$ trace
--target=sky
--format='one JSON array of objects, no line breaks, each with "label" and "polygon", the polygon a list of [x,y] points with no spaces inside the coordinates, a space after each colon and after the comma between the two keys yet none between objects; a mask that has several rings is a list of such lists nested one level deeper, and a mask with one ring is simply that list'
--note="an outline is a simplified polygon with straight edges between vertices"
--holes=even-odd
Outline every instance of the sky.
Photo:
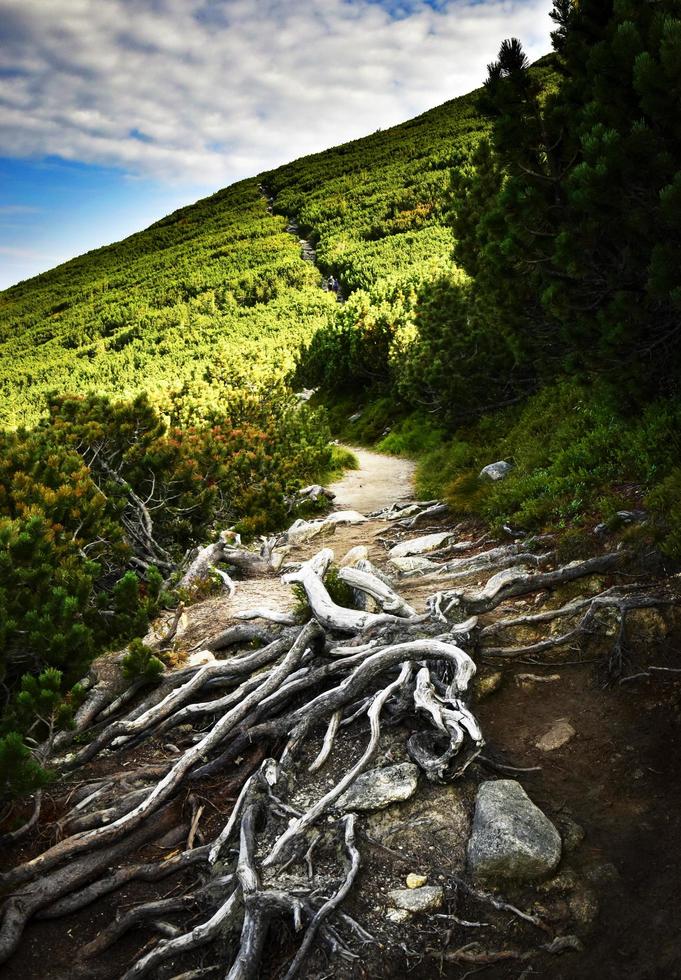
[{"label": "sky", "polygon": [[394,125],[480,85],[504,37],[519,36],[532,61],[549,50],[551,0],[0,0],[0,289],[52,267],[69,258],[137,231],[173,210],[229,184],[295,158]]}]

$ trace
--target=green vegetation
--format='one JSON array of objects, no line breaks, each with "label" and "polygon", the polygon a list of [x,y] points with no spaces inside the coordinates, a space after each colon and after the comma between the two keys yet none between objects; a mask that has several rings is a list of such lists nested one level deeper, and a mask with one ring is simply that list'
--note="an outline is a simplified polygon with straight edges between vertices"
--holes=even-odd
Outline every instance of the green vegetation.
[{"label": "green vegetation", "polygon": [[[40,743],[57,727],[68,726],[78,693],[77,682],[95,654],[143,635],[161,606],[176,602],[171,590],[175,570],[188,548],[207,541],[228,524],[248,535],[285,523],[289,492],[337,464],[324,427],[312,412],[300,408],[287,392],[273,388],[267,396],[241,395],[201,425],[178,427],[163,419],[144,394],[129,402],[115,402],[101,395],[53,397],[47,417],[32,429],[0,433],[0,674],[6,698],[0,720],[0,736],[18,732]],[[124,675],[133,680],[154,681],[164,666],[139,640],[133,641],[123,663]],[[27,761],[26,779],[33,785],[34,759]],[[16,756],[13,736],[0,750]]]},{"label": "green vegetation", "polygon": [[35,790],[45,785],[48,780],[47,772],[34,757],[31,751],[20,734],[16,732],[11,732],[6,736],[0,739],[0,799],[17,797]]},{"label": "green vegetation", "polygon": [[[681,558],[679,353],[681,349],[681,138],[677,111],[681,81],[681,19],[677,0],[640,5],[630,0],[554,0],[554,53],[530,67],[518,41],[505,41],[482,89],[385,132],[304,159],[226,189],[109,248],[100,249],[0,294],[0,666],[6,699],[0,736],[0,780],[13,758],[30,786],[40,782],[25,737],[38,741],[67,720],[79,694],[73,687],[96,652],[139,638],[160,607],[172,602],[172,574],[184,552],[228,524],[251,536],[288,520],[286,495],[302,483],[327,478],[351,461],[329,443],[323,415],[297,405],[285,385],[317,387],[333,430],[346,439],[420,457],[420,492],[446,496],[455,510],[500,525],[570,529],[564,553],[580,552],[595,521],[613,522],[618,508],[647,506],[660,546],[673,561]],[[125,667],[130,678],[153,681],[161,664],[138,641],[130,647]],[[319,270],[303,260],[285,219],[294,217],[317,250]],[[515,466],[503,483],[481,483],[480,467],[502,457]],[[321,273],[338,278],[346,302],[321,289]],[[275,201],[270,215],[259,183]],[[54,695],[53,711],[37,703]]]},{"label": "green vegetation", "polygon": [[296,240],[285,231],[285,221],[269,214],[255,178],[238,184],[171,215],[146,230],[115,245],[92,252],[0,294],[0,426],[32,425],[43,415],[47,396],[54,391],[90,391],[128,399],[142,392],[165,413],[171,393],[183,390],[183,423],[200,421],[223,405],[225,395],[270,383],[273,377],[281,377],[292,367],[294,351],[325,319],[334,299],[319,288],[320,277],[316,268],[301,260]]},{"label": "green vegetation", "polygon": [[[367,142],[366,184],[376,192],[346,197],[343,218],[333,213],[342,178],[308,193],[302,162],[278,172],[278,204],[293,201],[312,228],[321,252],[349,286],[360,285],[341,314],[304,347],[295,380],[322,387],[334,429],[346,438],[376,442],[384,450],[421,455],[420,490],[426,496],[444,493],[458,512],[480,515],[496,526],[507,522],[529,528],[587,525],[647,499],[662,547],[671,558],[681,558],[678,499],[679,403],[681,208],[681,147],[677,118],[681,30],[678,0],[642,5],[626,0],[610,2],[555,0],[554,54],[530,67],[518,40],[505,41],[481,91],[449,107],[460,123],[455,137],[450,127],[449,188],[440,187],[438,206],[430,207],[431,161],[444,159],[427,135],[429,116],[421,118],[421,151],[408,212],[416,230],[402,231],[382,202],[400,200],[406,186],[397,138],[381,190],[370,167],[376,146]],[[501,457],[515,463],[511,477],[489,486],[477,478],[481,466]],[[445,230],[451,233],[449,253],[423,245],[437,241],[446,249]],[[374,261],[377,240],[383,250],[383,270]],[[361,417],[349,423],[360,404]]]},{"label": "green vegetation", "polygon": [[145,681],[152,682],[158,679],[164,670],[164,663],[138,638],[134,638],[129,645],[128,650],[122,661],[122,668],[124,676],[131,681]]}]

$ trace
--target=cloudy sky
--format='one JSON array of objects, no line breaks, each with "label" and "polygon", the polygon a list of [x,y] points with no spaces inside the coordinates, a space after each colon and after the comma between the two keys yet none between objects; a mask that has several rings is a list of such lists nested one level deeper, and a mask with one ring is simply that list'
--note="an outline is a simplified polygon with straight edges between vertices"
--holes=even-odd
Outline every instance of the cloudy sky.
[{"label": "cloudy sky", "polygon": [[504,36],[519,36],[533,60],[549,50],[550,0],[0,0],[0,289],[70,257],[138,230],[170,211],[230,183],[296,157],[393,125],[479,85]]}]

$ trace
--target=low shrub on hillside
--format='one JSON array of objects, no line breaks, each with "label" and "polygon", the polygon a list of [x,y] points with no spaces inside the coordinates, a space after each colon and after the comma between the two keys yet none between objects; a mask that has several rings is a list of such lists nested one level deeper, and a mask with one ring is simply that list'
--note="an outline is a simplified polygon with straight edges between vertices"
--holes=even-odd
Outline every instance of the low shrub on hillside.
[{"label": "low shrub on hillside", "polygon": [[[476,425],[457,431],[453,438],[423,456],[418,465],[419,492],[425,496],[445,494],[455,513],[480,515],[494,525],[509,523],[524,528],[563,527],[610,518],[618,509],[641,506],[642,496],[648,492],[651,509],[668,517],[658,524],[668,555],[681,555],[675,536],[675,509],[680,483],[675,465],[680,449],[681,403],[666,399],[650,405],[642,415],[623,413],[615,393],[607,384],[587,386],[564,380],[541,390],[521,405],[484,417]],[[494,483],[478,479],[482,466],[503,458],[513,463],[513,470],[504,480]]]},{"label": "low shrub on hillside", "polygon": [[[248,535],[281,525],[287,518],[287,494],[330,468],[334,457],[321,419],[276,388],[268,393],[241,396],[201,426],[177,428],[161,417],[144,395],[129,402],[115,402],[98,395],[53,397],[48,418],[33,429],[0,433],[0,676],[6,696],[0,735],[10,728],[44,739],[48,725],[40,710],[21,712],[31,678],[46,678],[45,668],[52,669],[64,697],[98,651],[143,634],[162,604],[174,601],[168,591],[174,570],[188,548],[210,539],[222,526],[233,525]],[[151,676],[160,667],[136,648],[130,650],[126,667],[131,676]]]}]

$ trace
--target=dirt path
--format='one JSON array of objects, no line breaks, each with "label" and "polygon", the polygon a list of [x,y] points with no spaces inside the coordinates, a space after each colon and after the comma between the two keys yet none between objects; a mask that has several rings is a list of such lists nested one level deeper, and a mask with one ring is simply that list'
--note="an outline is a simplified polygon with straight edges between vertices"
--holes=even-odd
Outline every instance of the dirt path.
[{"label": "dirt path", "polygon": [[[356,510],[365,515],[389,507],[392,503],[410,499],[413,494],[414,463],[406,459],[388,456],[360,448],[347,446],[359,460],[359,469],[347,471],[341,479],[328,486],[335,495],[333,510]],[[199,643],[203,636],[232,624],[236,613],[258,607],[272,607],[284,612],[292,612],[296,603],[294,592],[277,577],[267,577],[238,580],[236,593],[230,598],[222,594],[196,604],[189,610],[191,643]],[[293,549],[291,558],[300,561],[313,556],[321,547],[331,547],[338,561],[355,545],[367,545],[371,560],[380,566],[386,565],[386,550],[376,538],[390,526],[385,520],[372,520],[364,524],[337,526]],[[424,597],[432,591],[429,586],[421,589],[417,580],[406,586],[405,595],[417,603],[418,610],[422,612]]]},{"label": "dirt path", "polygon": [[[681,980],[681,907],[677,899],[678,866],[681,861],[681,799],[678,776],[681,765],[681,680],[675,672],[604,690],[597,648],[560,650],[546,657],[502,659],[495,665],[476,652],[479,679],[488,682],[488,697],[481,683],[474,709],[486,738],[487,754],[523,771],[519,782],[564,835],[564,852],[558,876],[535,887],[517,884],[506,897],[549,922],[557,935],[577,934],[585,949],[559,958],[487,963],[484,980],[514,980],[521,976],[559,980]],[[403,887],[407,871],[417,871],[437,885],[465,872],[465,844],[479,781],[504,775],[484,769],[444,787],[421,780],[419,795],[403,809],[384,810],[368,819],[380,848],[364,848],[361,885],[353,891],[348,910],[377,936],[385,951],[379,968],[372,959],[371,975],[389,980],[406,975],[399,951],[417,947],[426,920],[393,928],[385,917],[392,889]],[[6,980],[119,980],[149,934],[129,933],[102,958],[84,961],[79,953],[122,909],[170,895],[171,884],[134,881],[67,918],[31,921],[18,951],[1,970]],[[371,563],[391,576],[400,594],[420,613],[439,583],[419,578],[399,578],[387,551],[392,543],[451,527],[451,518],[407,530],[384,518],[330,528],[286,552],[285,562],[297,563],[330,546],[338,564],[352,547],[365,544]],[[287,613],[296,608],[296,594],[273,572],[256,579],[238,578],[235,596],[216,595],[188,607],[181,645],[189,651],[238,621],[239,612],[265,606]],[[332,484],[335,510],[357,510],[365,515],[414,496],[414,463],[353,447],[360,466]],[[492,916],[491,932],[482,934],[480,949],[494,951],[505,946],[535,951],[541,938],[484,905],[466,904],[460,895],[454,908],[465,923],[454,932],[439,921],[430,924],[433,948],[465,948],[471,941],[467,923]],[[647,611],[630,625],[630,638],[644,654],[630,666],[633,673],[648,662],[678,665],[679,632],[669,632],[660,614]],[[200,823],[204,840],[212,840],[224,824],[239,778],[240,757],[207,791],[211,798]],[[317,798],[364,748],[365,734],[342,729],[328,769],[298,790]],[[43,847],[52,821],[64,814],[73,787],[67,782],[60,793],[50,794],[38,838],[7,857],[13,865]],[[479,622],[482,628],[502,612],[507,618],[558,605],[574,596],[569,592],[513,598]],[[428,957],[409,961],[413,980],[459,980],[479,970],[462,963],[439,964]],[[162,764],[175,749],[165,735],[130,748],[121,765]],[[407,729],[394,728],[384,734],[382,762],[404,762]],[[560,719],[571,723],[574,737],[548,752],[538,742]],[[480,542],[481,527],[472,522],[459,526],[459,539],[477,541],[471,552],[491,548],[495,542]],[[118,760],[104,753],[86,772],[91,780],[108,771]],[[282,975],[279,950],[275,947],[260,976]],[[301,772],[320,750],[322,734],[312,731]],[[152,844],[137,859],[158,860],[161,845]],[[482,585],[489,573],[470,571],[466,583]],[[522,631],[508,642],[531,642],[541,637]],[[606,582],[588,580],[578,587],[600,591]]]},{"label": "dirt path", "polygon": [[384,455],[360,448],[348,446],[360,462],[359,469],[349,471],[338,481],[330,485],[329,489],[335,494],[334,507],[339,510],[354,509],[365,515],[389,506],[394,502],[399,502],[412,498],[415,468],[415,464],[410,460]]}]

